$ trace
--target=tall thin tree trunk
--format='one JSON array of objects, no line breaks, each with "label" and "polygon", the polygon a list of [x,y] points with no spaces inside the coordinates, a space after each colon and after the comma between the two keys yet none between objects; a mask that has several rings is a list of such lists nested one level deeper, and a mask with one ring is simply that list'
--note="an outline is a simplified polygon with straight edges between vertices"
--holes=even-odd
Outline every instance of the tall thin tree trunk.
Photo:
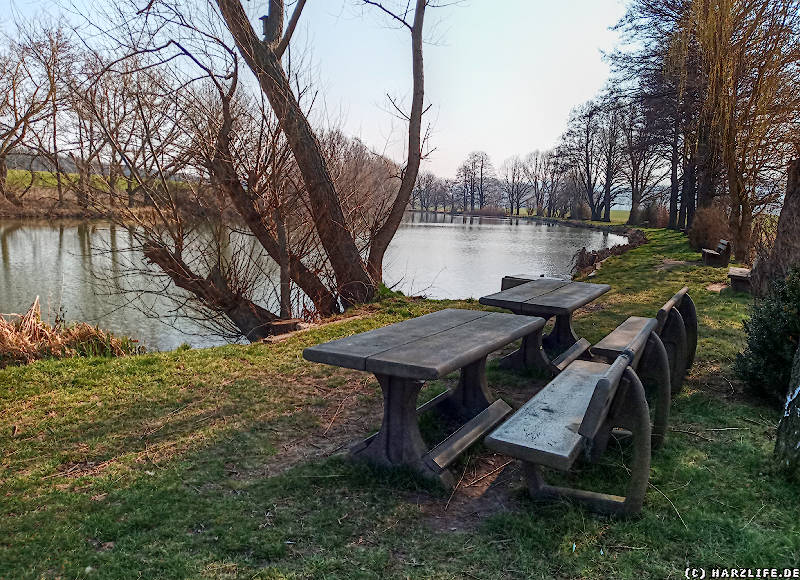
[{"label": "tall thin tree trunk", "polygon": [[668,228],[673,230],[678,228],[678,210],[679,192],[678,165],[680,161],[679,144],[679,118],[676,114],[676,119],[674,125],[671,153],[670,190],[669,215]]},{"label": "tall thin tree trunk", "polygon": [[290,261],[285,222],[281,211],[277,208],[275,212],[276,233],[278,248],[280,257],[279,261],[280,275],[279,279],[280,309],[280,318],[291,318],[291,286]]},{"label": "tall thin tree trunk", "polygon": [[7,181],[8,171],[7,158],[5,154],[1,154],[0,157],[0,194],[8,200]]},{"label": "tall thin tree trunk", "polygon": [[697,153],[695,165],[698,178],[697,201],[697,206],[702,208],[711,206],[716,193],[715,188],[715,171],[716,159],[712,135],[707,123],[702,121],[698,130],[698,140]]},{"label": "tall thin tree trunk", "polygon": [[733,238],[733,249],[736,259],[742,262],[748,261],[751,243],[753,216],[749,198],[747,193],[744,189],[740,179],[737,175],[729,174],[728,184],[730,192],[731,204],[731,210],[729,220],[730,231]]}]

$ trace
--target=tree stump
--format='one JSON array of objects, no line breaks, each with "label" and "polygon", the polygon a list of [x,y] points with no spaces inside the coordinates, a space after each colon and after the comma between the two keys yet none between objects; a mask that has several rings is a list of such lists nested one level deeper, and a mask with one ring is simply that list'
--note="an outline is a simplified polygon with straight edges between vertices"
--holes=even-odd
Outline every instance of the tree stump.
[{"label": "tree stump", "polygon": [[793,363],[789,393],[787,397],[784,415],[779,425],[776,440],[775,455],[780,465],[788,470],[794,478],[800,481],[800,349],[799,347]]}]

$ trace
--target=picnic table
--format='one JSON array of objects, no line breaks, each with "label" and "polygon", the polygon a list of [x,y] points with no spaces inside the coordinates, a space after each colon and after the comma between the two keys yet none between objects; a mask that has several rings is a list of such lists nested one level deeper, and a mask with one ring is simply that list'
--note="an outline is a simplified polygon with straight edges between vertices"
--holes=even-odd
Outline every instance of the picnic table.
[{"label": "picnic table", "polygon": [[[454,459],[504,418],[512,410],[505,402],[492,396],[486,380],[486,361],[488,354],[520,338],[539,335],[533,342],[540,342],[545,320],[537,317],[520,317],[508,314],[456,309],[447,309],[305,349],[303,355],[306,360],[374,373],[381,387],[384,404],[381,428],[377,433],[351,448],[351,455],[385,465],[407,465],[450,486],[454,484],[453,476],[447,469]],[[456,420],[461,427],[429,451],[419,431],[418,414],[431,409],[444,417]],[[419,392],[425,381],[440,378],[460,369],[458,386],[437,396],[418,408],[416,404]]]},{"label": "picnic table", "polygon": [[501,292],[479,298],[479,303],[507,309],[518,315],[540,317],[546,320],[555,317],[555,323],[552,331],[546,336],[533,336],[523,339],[522,347],[507,357],[505,361],[507,366],[514,368],[550,368],[550,361],[543,349],[534,357],[529,354],[536,350],[536,345],[530,345],[525,343],[532,340],[540,340],[539,347],[543,346],[553,352],[564,352],[579,340],[572,327],[572,315],[575,310],[589,303],[610,290],[610,285],[579,282],[568,280],[542,277],[536,278],[517,275],[504,278]]}]

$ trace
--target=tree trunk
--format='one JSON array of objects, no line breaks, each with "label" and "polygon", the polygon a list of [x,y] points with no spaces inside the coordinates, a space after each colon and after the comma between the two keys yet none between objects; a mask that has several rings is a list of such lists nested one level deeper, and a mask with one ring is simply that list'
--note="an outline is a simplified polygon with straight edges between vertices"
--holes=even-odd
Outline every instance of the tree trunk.
[{"label": "tree trunk", "polygon": [[681,195],[681,203],[678,222],[679,229],[685,230],[691,227],[695,211],[696,187],[696,161],[694,155],[691,154],[684,168],[683,181]]},{"label": "tree trunk", "polygon": [[610,180],[607,176],[606,182],[604,188],[604,212],[603,221],[610,222],[611,190],[611,185]]},{"label": "tree trunk", "polygon": [[629,225],[638,225],[641,220],[641,205],[640,200],[638,196],[632,196],[631,208],[629,216],[627,223]]},{"label": "tree trunk", "polygon": [[78,164],[78,175],[77,198],[79,206],[85,209],[89,204],[89,182],[90,178],[88,164],[82,161]]},{"label": "tree trunk", "polygon": [[[370,250],[367,262],[368,272],[376,284],[382,281],[382,264],[385,253],[399,226],[418,175],[422,155],[421,124],[424,107],[423,29],[426,0],[417,0],[415,10],[414,19],[411,29],[412,71],[412,103],[409,117],[408,140],[408,154],[407,163],[402,174],[402,179],[397,196],[387,217],[370,242]],[[435,201],[434,212],[439,204]]]},{"label": "tree trunk", "polygon": [[715,173],[716,157],[712,141],[713,137],[707,123],[702,121],[698,130],[698,135],[697,158],[695,163],[696,171],[698,175],[697,206],[702,208],[711,206],[716,193],[715,188]]},{"label": "tree trunk", "polygon": [[280,59],[274,48],[281,39],[276,37],[282,32],[282,2],[270,0],[270,15],[267,19],[266,32],[277,35],[260,41],[256,35],[239,0],[217,0],[217,4],[242,56],[255,75],[274,112],[291,149],[309,196],[309,204],[316,231],[336,276],[339,292],[346,306],[369,301],[374,297],[377,281],[373,281],[368,273],[351,233],[347,227],[343,210],[334,184],[317,138],[294,94]]},{"label": "tree trunk", "polygon": [[6,156],[5,154],[0,156],[0,194],[8,200],[7,186],[7,182],[8,168],[7,163]]},{"label": "tree trunk", "polygon": [[280,270],[279,281],[280,317],[285,319],[291,317],[291,289],[290,260],[285,223],[282,213],[278,208],[275,212],[276,233],[279,256],[279,266]]},{"label": "tree trunk", "polygon": [[[245,222],[249,229],[273,260],[280,264],[282,259],[279,243],[266,227],[253,199],[243,187],[232,163],[233,158],[229,146],[229,133],[232,117],[225,112],[227,119],[218,135],[217,147],[210,171],[214,183],[222,189],[233,203],[237,211]],[[288,254],[290,276],[312,301],[318,313],[322,316],[330,316],[338,311],[338,299],[320,280],[318,276],[308,269],[296,255]],[[223,111],[229,108],[229,102],[223,102]]]},{"label": "tree trunk", "polygon": [[776,436],[775,457],[779,465],[787,470],[795,479],[800,480],[800,347],[795,355],[784,415],[780,422]]},{"label": "tree trunk", "polygon": [[673,230],[678,229],[678,210],[679,192],[678,165],[680,160],[679,147],[679,118],[676,114],[676,118],[672,143],[671,156],[670,187],[669,215],[668,228]]},{"label": "tree trunk", "polygon": [[144,256],[151,262],[156,264],[168,275],[175,285],[190,292],[204,303],[208,308],[225,314],[245,337],[252,342],[268,337],[274,333],[272,323],[277,319],[275,315],[245,298],[232,293],[220,271],[216,268],[205,278],[198,276],[176,255],[163,246],[148,242],[144,248]]},{"label": "tree trunk", "polygon": [[748,195],[744,189],[740,177],[730,172],[728,181],[731,203],[731,211],[729,219],[729,226],[733,241],[733,249],[736,259],[741,262],[747,262],[749,258],[752,230],[753,214]]},{"label": "tree trunk", "polygon": [[778,222],[775,241],[768,258],[757,261],[753,268],[751,279],[754,294],[761,296],[767,291],[770,281],[779,278],[784,278],[792,267],[800,268],[800,159],[796,159],[789,164],[786,194]]}]

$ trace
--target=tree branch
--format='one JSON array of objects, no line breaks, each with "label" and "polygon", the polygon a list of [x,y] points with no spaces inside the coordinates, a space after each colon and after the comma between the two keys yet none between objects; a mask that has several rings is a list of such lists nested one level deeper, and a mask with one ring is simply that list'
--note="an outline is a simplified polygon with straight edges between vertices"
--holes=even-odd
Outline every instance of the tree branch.
[{"label": "tree branch", "polygon": [[298,0],[289,22],[285,33],[275,49],[276,56],[280,59],[288,46],[289,43],[295,30],[301,14],[307,0]]}]

